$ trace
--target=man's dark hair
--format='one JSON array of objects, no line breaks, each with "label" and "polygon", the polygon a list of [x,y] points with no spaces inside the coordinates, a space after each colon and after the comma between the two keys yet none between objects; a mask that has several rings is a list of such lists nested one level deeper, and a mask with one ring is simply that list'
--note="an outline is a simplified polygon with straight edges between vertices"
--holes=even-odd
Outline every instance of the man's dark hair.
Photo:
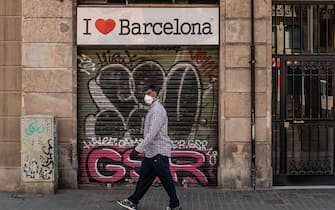
[{"label": "man's dark hair", "polygon": [[158,86],[150,84],[147,84],[143,86],[143,92],[144,92],[150,89],[153,91],[155,91],[157,94],[158,96],[160,89]]}]

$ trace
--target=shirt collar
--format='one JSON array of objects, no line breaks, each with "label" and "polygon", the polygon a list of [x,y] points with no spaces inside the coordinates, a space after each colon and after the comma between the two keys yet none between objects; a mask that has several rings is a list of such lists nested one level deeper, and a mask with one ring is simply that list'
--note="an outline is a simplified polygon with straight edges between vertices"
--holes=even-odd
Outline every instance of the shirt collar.
[{"label": "shirt collar", "polygon": [[150,107],[150,109],[151,109],[155,106],[160,102],[159,99],[156,99],[152,104]]}]

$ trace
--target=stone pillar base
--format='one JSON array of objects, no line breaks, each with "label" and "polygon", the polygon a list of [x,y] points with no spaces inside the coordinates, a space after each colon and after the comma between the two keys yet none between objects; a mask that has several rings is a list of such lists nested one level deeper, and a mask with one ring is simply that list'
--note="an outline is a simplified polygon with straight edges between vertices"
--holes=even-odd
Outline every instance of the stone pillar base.
[{"label": "stone pillar base", "polygon": [[57,188],[53,182],[33,182],[29,183],[25,182],[24,184],[23,182],[23,189],[25,193],[43,194],[52,194],[57,192],[58,186]]}]

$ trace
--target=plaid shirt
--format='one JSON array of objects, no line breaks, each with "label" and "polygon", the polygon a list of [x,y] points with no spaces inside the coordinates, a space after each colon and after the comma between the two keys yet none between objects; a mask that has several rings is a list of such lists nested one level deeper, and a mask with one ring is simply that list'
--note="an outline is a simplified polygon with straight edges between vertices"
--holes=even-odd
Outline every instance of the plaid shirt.
[{"label": "plaid shirt", "polygon": [[168,135],[168,119],[167,114],[165,109],[158,99],[151,105],[151,106],[147,114],[145,119],[144,132],[144,138],[142,142],[134,148],[139,152],[145,151],[145,157],[150,158],[154,157],[155,155],[159,154],[170,157],[171,152],[172,144],[171,140]]}]

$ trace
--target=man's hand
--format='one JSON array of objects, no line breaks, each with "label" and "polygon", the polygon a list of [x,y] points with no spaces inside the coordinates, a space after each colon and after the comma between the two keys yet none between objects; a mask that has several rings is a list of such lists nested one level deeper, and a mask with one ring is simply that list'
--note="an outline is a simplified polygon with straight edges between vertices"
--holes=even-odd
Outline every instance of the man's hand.
[{"label": "man's hand", "polygon": [[139,153],[139,152],[134,149],[136,148],[134,148],[130,155],[130,159],[131,157],[132,159],[136,158]]}]

